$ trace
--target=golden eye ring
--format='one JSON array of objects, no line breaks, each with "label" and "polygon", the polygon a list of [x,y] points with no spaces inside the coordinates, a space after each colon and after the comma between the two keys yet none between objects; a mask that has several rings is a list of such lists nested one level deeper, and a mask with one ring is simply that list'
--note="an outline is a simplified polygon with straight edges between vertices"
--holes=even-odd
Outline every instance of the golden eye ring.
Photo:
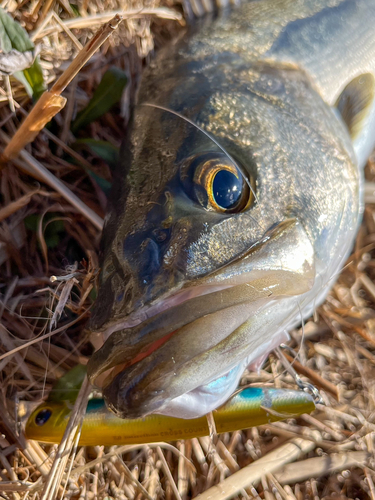
[{"label": "golden eye ring", "polygon": [[254,187],[252,182],[245,177],[245,174],[241,171],[225,157],[223,158],[211,158],[199,163],[194,173],[194,184],[200,188],[203,188],[207,196],[207,209],[223,213],[236,213],[244,210],[251,206],[254,200]]}]

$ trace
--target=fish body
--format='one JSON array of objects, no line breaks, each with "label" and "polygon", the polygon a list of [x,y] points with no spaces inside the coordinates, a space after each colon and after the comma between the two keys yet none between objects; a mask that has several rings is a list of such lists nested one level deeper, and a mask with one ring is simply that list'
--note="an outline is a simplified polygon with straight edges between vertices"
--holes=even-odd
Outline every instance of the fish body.
[{"label": "fish body", "polygon": [[[89,401],[81,431],[79,444],[89,446],[104,445],[109,446],[121,444],[137,444],[184,439],[210,435],[206,417],[188,420],[158,415],[153,415],[140,419],[120,419],[107,409],[103,399],[94,399]],[[283,389],[255,388],[248,388],[235,395],[228,403],[213,414],[217,432],[219,433],[232,431],[294,417],[313,411],[315,407],[312,397],[306,392]],[[46,402],[39,406],[29,417],[25,430],[27,438],[50,443],[60,443],[71,414],[71,408],[63,402]]]},{"label": "fish body", "polygon": [[154,412],[186,418],[199,417],[223,403],[234,390],[246,366],[258,367],[268,352],[287,337],[287,331],[321,303],[350,252],[362,213],[362,168],[375,142],[375,30],[375,3],[371,0],[264,0],[246,3],[194,28],[189,33],[160,52],[143,76],[129,136],[124,144],[103,235],[102,269],[99,292],[90,328],[92,333],[106,342],[89,361],[88,370],[91,381],[102,387],[107,405],[121,418],[137,418]]}]

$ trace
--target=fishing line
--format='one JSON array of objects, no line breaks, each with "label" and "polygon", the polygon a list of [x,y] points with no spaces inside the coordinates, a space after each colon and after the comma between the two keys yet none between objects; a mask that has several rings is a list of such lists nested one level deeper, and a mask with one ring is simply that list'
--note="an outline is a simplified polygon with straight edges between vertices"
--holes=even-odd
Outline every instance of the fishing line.
[{"label": "fishing line", "polygon": [[[293,361],[290,363],[290,367],[292,367],[295,361],[298,360],[302,346],[304,342],[305,334],[305,324],[300,304],[297,300],[297,305],[300,313],[302,334],[301,341],[298,347],[298,351],[297,352],[287,344],[283,343],[280,344],[280,347],[289,351],[294,357]],[[284,371],[279,374],[275,377],[274,376],[274,380],[280,377],[284,374],[288,372],[288,371],[285,367]],[[283,331],[289,335],[289,331],[285,330]]]},{"label": "fishing line", "polygon": [[[338,268],[340,269],[324,283],[324,281],[322,273],[317,276],[316,279],[320,278],[321,280],[320,293],[325,287],[327,288],[331,281],[336,280],[341,274],[344,270],[351,266],[354,262],[354,258],[353,258],[342,267]],[[316,303],[318,296],[315,296],[313,302],[313,310],[312,314],[314,318],[314,321],[317,322],[317,308]],[[325,299],[323,300],[326,300],[328,293],[327,292]],[[324,273],[327,274],[327,271]],[[356,254],[352,254],[353,256]]]},{"label": "fishing line", "polygon": [[304,382],[283,354],[279,346],[274,351],[277,356],[288,372],[294,379],[299,388],[305,392],[309,392],[313,396],[315,404],[324,404],[324,401],[318,389],[312,384],[308,382]]},{"label": "fishing line", "polygon": [[213,142],[227,157],[236,167],[238,169],[249,188],[254,198],[259,206],[259,201],[253,188],[250,182],[245,175],[239,165],[234,159],[226,150],[212,135],[197,124],[188,118],[179,113],[178,112],[162,106],[150,103],[143,103],[138,105],[141,106],[153,107],[163,111],[168,112],[184,120],[190,124],[195,127]]},{"label": "fishing line", "polygon": [[60,327],[46,334],[37,337],[29,341],[26,341],[24,344],[13,349],[12,350],[0,355],[0,361],[5,358],[10,356],[32,345],[64,331],[80,321],[87,315],[91,308],[92,308],[93,304],[91,304],[82,314],[77,317],[67,324]]},{"label": "fishing line", "polygon": [[297,300],[297,305],[300,313],[301,319],[301,326],[302,332],[301,341],[297,352],[296,352],[287,345],[285,344],[280,344],[280,347],[284,347],[284,346],[292,351],[293,351],[293,355],[295,356],[292,363],[291,364],[292,367],[294,363],[297,360],[300,355],[300,352],[302,348],[304,342],[305,332],[305,324],[300,304]]},{"label": "fishing line", "polygon": [[[353,257],[353,259],[351,260],[337,271],[326,283],[327,286],[332,280],[333,280],[339,277],[344,270],[351,266],[355,262]],[[324,289],[322,288],[326,285],[322,285],[321,289]],[[373,246],[372,244],[371,246]],[[354,253],[353,255],[355,255]]]}]

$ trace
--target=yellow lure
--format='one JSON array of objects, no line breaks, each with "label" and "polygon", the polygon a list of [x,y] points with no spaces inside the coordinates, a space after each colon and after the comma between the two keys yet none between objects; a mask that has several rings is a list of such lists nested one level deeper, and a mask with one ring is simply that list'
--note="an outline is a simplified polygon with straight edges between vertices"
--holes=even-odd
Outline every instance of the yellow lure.
[{"label": "yellow lure", "polygon": [[[83,422],[79,445],[101,445],[140,444],[161,441],[172,441],[210,435],[206,417],[186,420],[154,414],[141,419],[121,419],[108,411],[103,399],[93,399],[89,401]],[[260,388],[246,388],[231,398],[228,402],[213,413],[217,432],[220,433],[243,429],[309,413],[315,409],[315,404],[311,395],[301,391],[282,389]],[[26,436],[30,439],[48,443],[59,443],[67,425],[72,409],[64,402],[47,402],[38,407],[30,416],[26,425]]]}]

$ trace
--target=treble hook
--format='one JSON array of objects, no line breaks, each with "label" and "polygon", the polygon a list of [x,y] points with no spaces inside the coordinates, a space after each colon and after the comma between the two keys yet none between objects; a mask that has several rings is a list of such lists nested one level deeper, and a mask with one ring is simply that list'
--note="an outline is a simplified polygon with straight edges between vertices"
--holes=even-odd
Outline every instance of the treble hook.
[{"label": "treble hook", "polygon": [[305,392],[310,393],[314,399],[314,404],[325,404],[325,403],[317,387],[312,384],[308,382],[304,382],[286,358],[282,352],[280,348],[281,347],[285,348],[291,351],[295,354],[293,350],[288,346],[282,343],[281,346],[274,349],[274,351],[278,358],[281,362],[287,371],[294,379],[298,387]]}]

